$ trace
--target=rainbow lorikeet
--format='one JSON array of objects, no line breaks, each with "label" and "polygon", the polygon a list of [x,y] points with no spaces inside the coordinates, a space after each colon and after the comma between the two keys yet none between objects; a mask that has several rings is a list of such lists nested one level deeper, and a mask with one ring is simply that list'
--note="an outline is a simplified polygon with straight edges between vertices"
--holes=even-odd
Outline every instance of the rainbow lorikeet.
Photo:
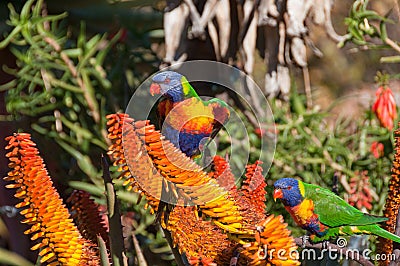
[{"label": "rainbow lorikeet", "polygon": [[289,213],[297,224],[302,228],[311,233],[310,241],[317,242],[328,240],[332,237],[340,235],[365,234],[371,234],[383,237],[394,241],[400,243],[400,237],[393,234],[379,227],[378,223],[388,220],[387,218],[374,216],[362,212],[349,204],[344,200],[329,190],[312,184],[308,184],[292,178],[283,178],[278,180],[274,184],[274,199],[280,199]]},{"label": "rainbow lorikeet", "polygon": [[214,98],[208,101],[204,101],[199,97],[194,89],[183,75],[172,71],[164,71],[153,76],[150,91],[151,95],[158,94],[162,95],[157,107],[157,115],[160,129],[165,137],[189,157],[194,158],[198,157],[201,153],[200,149],[207,145],[229,119],[230,112],[226,103],[220,99]]}]

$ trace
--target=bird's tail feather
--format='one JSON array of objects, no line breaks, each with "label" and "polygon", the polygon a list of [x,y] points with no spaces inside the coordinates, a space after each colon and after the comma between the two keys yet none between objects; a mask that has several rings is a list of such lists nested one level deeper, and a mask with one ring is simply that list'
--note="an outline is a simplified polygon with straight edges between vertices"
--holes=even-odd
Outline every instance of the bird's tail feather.
[{"label": "bird's tail feather", "polygon": [[400,243],[400,237],[387,231],[383,229],[378,226],[374,227],[374,229],[370,231],[374,234],[384,238],[389,239],[398,243]]}]

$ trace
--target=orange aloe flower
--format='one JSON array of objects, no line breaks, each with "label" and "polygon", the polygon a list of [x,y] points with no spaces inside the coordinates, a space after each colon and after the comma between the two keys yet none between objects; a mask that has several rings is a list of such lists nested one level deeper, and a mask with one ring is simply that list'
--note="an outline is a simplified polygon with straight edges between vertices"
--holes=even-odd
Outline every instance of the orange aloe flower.
[{"label": "orange aloe flower", "polygon": [[12,169],[3,180],[13,182],[6,187],[16,189],[15,197],[21,200],[16,206],[25,218],[22,222],[31,225],[30,229],[24,232],[26,234],[32,234],[31,240],[39,240],[39,243],[33,246],[31,250],[36,250],[40,249],[39,255],[41,256],[40,263],[58,264],[65,265],[100,265],[99,259],[97,255],[96,246],[91,242],[83,238],[77,228],[73,223],[68,211],[58,193],[55,189],[37,149],[29,134],[21,133],[5,138],[9,142],[5,149],[10,151],[5,155],[10,159],[9,167]]},{"label": "orange aloe flower", "polygon": [[[400,129],[396,129],[394,133],[395,139],[395,153],[392,167],[391,172],[391,178],[389,182],[388,194],[385,205],[384,214],[388,219],[384,224],[384,229],[390,232],[394,233],[396,225],[396,222],[400,207]],[[389,239],[378,237],[378,242],[377,249],[380,254],[393,254],[393,242]],[[389,265],[388,261],[380,261],[378,265]]]},{"label": "orange aloe flower", "polygon": [[287,224],[283,222],[283,218],[280,214],[279,216],[270,215],[257,225],[259,229],[255,236],[255,242],[253,242],[242,251],[239,260],[240,265],[261,265],[269,266],[274,265],[289,266],[300,265],[298,258],[297,246],[293,237],[291,237],[291,233],[287,228]]},{"label": "orange aloe flower", "polygon": [[[135,121],[125,115],[108,115],[108,120],[109,130],[111,137],[115,137],[115,143],[110,150],[113,155],[115,150],[120,154],[124,154],[124,159],[126,163],[125,167],[131,172],[134,185],[147,196],[148,195],[156,199],[160,199],[160,195],[161,185],[164,184],[172,194],[171,197],[183,199],[183,201],[189,201],[197,205],[201,208],[202,213],[213,219],[213,222],[225,230],[236,233],[244,233],[241,222],[243,218],[233,197],[227,190],[220,186],[217,181],[213,178],[192,160],[175,147],[174,145],[164,138],[158,130],[147,121]],[[121,128],[123,133],[118,133]],[[117,139],[120,135],[121,139]]]},{"label": "orange aloe flower", "polygon": [[237,189],[235,181],[235,177],[231,171],[229,164],[225,159],[220,156],[216,155],[213,159],[213,165],[212,163],[213,172],[210,173],[211,176],[216,179],[219,185],[227,190],[234,191],[238,190]]},{"label": "orange aloe flower", "polygon": [[[161,179],[160,175],[156,174],[149,178],[149,170],[152,169],[152,163],[144,156],[136,156],[139,154],[146,154],[146,152],[141,144],[141,141],[135,133],[131,124],[135,121],[125,114],[112,114],[107,116],[108,136],[112,143],[108,149],[108,153],[114,161],[113,165],[118,167],[119,179],[123,179],[124,181],[123,185],[126,186],[128,191],[132,190],[136,192],[140,193],[141,197],[145,196],[147,200],[146,209],[150,206],[150,212],[153,213],[158,210],[159,200],[161,193]],[[123,132],[128,136],[123,144]],[[140,178],[141,182],[136,181]],[[124,155],[127,154],[128,158]]]},{"label": "orange aloe flower", "polygon": [[190,262],[190,265],[213,265],[225,265],[229,264],[230,259],[235,249],[240,245],[229,239],[227,234],[217,226],[210,221],[197,216],[196,207],[190,207],[176,206],[172,211],[169,217],[167,228],[170,232],[174,243],[177,247],[181,254],[185,253]]},{"label": "orange aloe flower", "polygon": [[[182,202],[175,206],[169,215],[169,219],[161,225],[170,232],[174,243],[182,254],[186,254],[190,265],[228,265],[231,259],[237,259],[234,254],[242,251],[237,265],[299,265],[298,259],[292,257],[282,260],[276,255],[263,259],[258,256],[259,250],[265,247],[281,249],[291,255],[296,252],[297,247],[281,216],[265,216],[265,183],[260,162],[247,166],[246,179],[241,189],[237,190],[234,177],[227,162],[221,157],[215,157],[212,172],[206,173],[193,161],[177,149],[168,141],[147,121],[135,121],[124,114],[107,115],[109,136],[113,143],[109,150],[119,168],[121,175],[129,189],[133,188],[147,198],[154,209],[158,207],[157,198],[154,193],[162,183],[182,201],[191,200],[198,206],[189,207],[181,206]],[[146,187],[154,190],[150,194]]]},{"label": "orange aloe flower", "polygon": [[[276,216],[272,215],[266,216],[265,205],[265,200],[266,193],[265,188],[267,185],[262,174],[261,161],[257,161],[253,164],[246,166],[245,179],[239,193],[239,197],[236,202],[242,207],[244,218],[256,228],[255,241],[245,247],[241,254],[242,257],[239,259],[240,265],[280,265],[284,266],[295,265],[300,265],[298,259],[297,246],[293,237],[291,237],[291,232],[287,229],[287,225],[283,220],[282,215]],[[273,250],[282,252],[283,256],[278,255],[278,252],[269,252]]]},{"label": "orange aloe flower", "polygon": [[90,194],[88,192],[79,190],[74,190],[73,192],[67,200],[67,203],[71,203],[71,213],[74,220],[77,226],[83,237],[93,242],[93,243],[97,243],[97,236],[100,236],[106,244],[107,248],[110,249],[108,233],[108,227],[105,220],[103,220],[104,215],[103,217],[100,213],[98,204],[96,204],[94,200],[90,198]]},{"label": "orange aloe flower", "polygon": [[382,126],[392,131],[394,121],[397,117],[396,103],[395,102],[392,90],[388,87],[384,86],[380,86],[376,92],[376,100],[372,108],[372,110],[376,115]]},{"label": "orange aloe flower", "polygon": [[246,219],[253,224],[257,224],[261,220],[265,218],[266,211],[265,210],[265,197],[266,193],[265,189],[266,185],[260,164],[262,164],[261,160],[255,162],[257,163],[246,166],[246,172],[244,181],[239,193],[241,194],[238,200],[239,204],[243,207]]}]

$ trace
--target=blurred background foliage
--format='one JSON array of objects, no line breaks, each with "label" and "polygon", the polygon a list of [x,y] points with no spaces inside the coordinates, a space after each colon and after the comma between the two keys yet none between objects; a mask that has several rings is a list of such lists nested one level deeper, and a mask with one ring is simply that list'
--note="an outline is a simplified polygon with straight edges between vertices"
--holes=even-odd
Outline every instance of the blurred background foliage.
[{"label": "blurred background foliage", "polygon": [[[1,142],[4,147],[4,137],[14,131],[20,130],[32,133],[38,145],[60,192],[65,198],[74,189],[82,189],[90,192],[98,202],[104,203],[103,187],[101,177],[100,154],[106,152],[107,144],[104,115],[124,110],[135,88],[147,77],[158,70],[164,52],[162,22],[162,11],[166,5],[164,1],[150,0],[114,1],[110,0],[30,1],[15,0],[0,2],[0,30],[2,34],[0,45],[0,62],[2,69],[0,73],[1,133]],[[337,185],[339,195],[349,199],[352,183],[360,181],[364,170],[369,178],[369,185],[365,185],[370,192],[368,203],[361,207],[374,214],[381,214],[386,196],[386,188],[390,173],[393,148],[392,132],[380,126],[371,109],[377,87],[373,80],[378,69],[393,75],[398,74],[398,63],[380,63],[381,58],[393,54],[393,50],[381,45],[382,36],[362,31],[363,42],[350,36],[348,42],[341,50],[316,28],[310,32],[315,44],[325,54],[321,59],[311,54],[308,59],[314,102],[314,106],[308,110],[299,76],[294,71],[290,99],[287,103],[272,98],[270,102],[275,120],[278,139],[274,162],[267,176],[269,186],[267,195],[268,211],[285,214],[285,220],[294,225],[280,205],[275,205],[270,198],[273,181],[284,176],[296,176],[307,182],[331,188]],[[127,228],[133,228],[141,243],[149,265],[169,265],[172,257],[166,244],[151,215],[142,208],[144,203],[136,204],[138,196],[125,191],[118,181],[116,185],[122,207]],[[369,8],[388,15],[394,22],[387,27],[387,35],[395,40],[399,40],[398,11],[392,1],[371,1]],[[344,20],[350,13],[352,2],[336,0],[332,16],[334,25],[340,33],[346,34],[350,19]],[[16,219],[3,216],[9,232],[5,229],[0,232],[2,248],[13,249],[27,239],[14,237],[20,232],[12,226]],[[256,82],[262,87],[265,64],[257,55],[253,76]],[[251,147],[259,147],[259,132],[248,123]],[[370,149],[374,142],[383,143],[383,153],[377,158]],[[3,152],[0,161],[2,177],[6,175],[7,169]],[[398,82],[394,80],[389,83],[398,100]],[[11,205],[4,195],[0,205]],[[29,258],[28,251],[18,250],[20,254]],[[303,232],[292,227],[298,236]]]}]

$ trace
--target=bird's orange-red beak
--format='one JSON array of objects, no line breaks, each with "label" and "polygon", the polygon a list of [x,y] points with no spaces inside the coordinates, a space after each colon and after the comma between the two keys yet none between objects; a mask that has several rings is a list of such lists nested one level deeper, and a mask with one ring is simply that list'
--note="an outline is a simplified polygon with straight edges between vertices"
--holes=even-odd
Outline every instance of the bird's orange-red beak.
[{"label": "bird's orange-red beak", "polygon": [[281,190],[282,189],[275,189],[273,195],[274,201],[276,201],[276,199],[281,198],[283,198],[283,194]]},{"label": "bird's orange-red beak", "polygon": [[161,89],[160,85],[156,83],[152,83],[150,87],[150,93],[153,97],[156,94],[160,94]]}]

